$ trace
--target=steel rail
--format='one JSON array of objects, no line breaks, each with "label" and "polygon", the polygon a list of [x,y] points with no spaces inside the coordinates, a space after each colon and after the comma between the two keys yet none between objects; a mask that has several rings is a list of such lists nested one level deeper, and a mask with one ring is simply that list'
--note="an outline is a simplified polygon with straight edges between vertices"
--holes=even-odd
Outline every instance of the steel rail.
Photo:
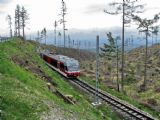
[{"label": "steel rail", "polygon": [[[106,102],[112,106],[120,110],[129,115],[137,120],[156,120],[156,119],[152,117],[152,116],[145,112],[144,112],[141,110],[127,103],[126,103],[119,99],[99,89],[98,91],[98,95],[100,99]],[[95,90],[97,89],[83,81],[76,78],[74,79],[68,79],[72,82],[75,83],[82,88],[86,90],[90,93],[92,94],[96,94],[97,91]]]}]

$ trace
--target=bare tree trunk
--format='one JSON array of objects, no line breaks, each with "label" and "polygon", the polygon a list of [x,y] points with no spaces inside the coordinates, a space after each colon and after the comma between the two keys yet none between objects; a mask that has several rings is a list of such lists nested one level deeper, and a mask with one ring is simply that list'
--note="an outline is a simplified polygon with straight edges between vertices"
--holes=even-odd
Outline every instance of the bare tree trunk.
[{"label": "bare tree trunk", "polygon": [[148,52],[148,29],[147,27],[146,34],[146,42],[145,55],[145,64],[144,77],[144,84],[143,82],[144,86],[144,90],[146,88],[147,76],[147,66]]},{"label": "bare tree trunk", "polygon": [[19,18],[17,18],[18,26],[18,35],[20,38],[20,17],[19,12],[17,17]]},{"label": "bare tree trunk", "polygon": [[24,21],[25,23],[24,18],[22,18],[22,26],[23,38],[25,41],[25,33],[24,28],[25,26],[24,23],[25,25]]},{"label": "bare tree trunk", "polygon": [[25,36],[24,27],[23,25],[23,38],[25,41]]}]

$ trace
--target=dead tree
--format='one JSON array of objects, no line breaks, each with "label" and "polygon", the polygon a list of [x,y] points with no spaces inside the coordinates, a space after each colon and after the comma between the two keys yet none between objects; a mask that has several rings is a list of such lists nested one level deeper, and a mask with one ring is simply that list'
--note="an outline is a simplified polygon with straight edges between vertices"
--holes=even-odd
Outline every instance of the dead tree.
[{"label": "dead tree", "polygon": [[45,42],[45,47],[47,43],[46,42],[47,32],[45,27],[43,30],[43,34]]},{"label": "dead tree", "polygon": [[9,27],[10,36],[12,39],[12,20],[10,15],[8,15],[7,18],[8,23]]},{"label": "dead tree", "polygon": [[124,46],[125,32],[124,34],[125,25],[131,22],[132,18],[132,14],[137,13],[142,13],[142,10],[144,5],[140,5],[136,4],[138,3],[138,0],[122,0],[122,2],[114,2],[109,4],[109,6],[110,6],[114,8],[116,9],[114,11],[104,10],[104,12],[112,15],[122,14],[122,55],[121,62],[122,60],[121,69],[121,87],[123,93],[124,90],[123,88],[124,84],[124,65],[125,61],[124,56]]},{"label": "dead tree", "polygon": [[148,38],[152,32],[153,33],[154,31],[158,31],[158,26],[156,25],[155,24],[159,21],[160,17],[160,13],[159,13],[155,15],[153,19],[146,19],[148,18],[143,19],[136,15],[133,15],[133,18],[135,22],[137,22],[138,26],[137,30],[138,28],[139,32],[141,32],[145,33],[145,38],[146,42],[145,51],[144,68],[144,83],[143,81],[144,90],[146,89],[147,75],[147,71],[148,55]]},{"label": "dead tree", "polygon": [[17,24],[16,13],[16,9],[15,11],[15,15],[14,20],[15,18],[14,27],[15,27],[14,30],[14,35],[16,38],[18,33],[17,28]]},{"label": "dead tree", "polygon": [[57,32],[56,30],[58,29],[56,29],[58,25],[57,22],[58,21],[55,21],[54,26],[55,38],[55,47],[56,45],[56,33],[57,35],[56,31]]},{"label": "dead tree", "polygon": [[65,33],[66,35],[65,31],[67,30],[66,27],[65,22],[66,24],[65,18],[66,13],[67,14],[66,2],[65,4],[64,0],[62,0],[62,6],[60,15],[62,16],[62,19],[60,19],[60,24],[63,24],[63,31],[64,45],[64,49],[66,46],[66,36]]},{"label": "dead tree", "polygon": [[40,38],[41,40],[40,36],[40,32],[38,31],[37,30],[37,35],[36,39],[37,47],[39,43],[40,45]]},{"label": "dead tree", "polygon": [[59,43],[58,41],[60,48],[61,46],[61,32],[58,33],[59,41]]},{"label": "dead tree", "polygon": [[42,30],[40,34],[40,41],[42,41],[44,37],[43,30]]},{"label": "dead tree", "polygon": [[21,19],[21,25],[23,34],[23,38],[25,41],[25,29],[27,22],[28,19],[29,21],[29,16],[26,9],[25,9],[23,5],[21,12],[20,11],[21,15],[20,13],[21,17],[20,15]]},{"label": "dead tree", "polygon": [[71,48],[71,38],[69,34],[68,37],[68,47]]},{"label": "dead tree", "polygon": [[20,7],[21,6],[17,5],[15,11],[15,24],[16,22],[15,26],[16,24],[15,28],[16,26],[17,36],[20,37],[20,31],[21,27],[20,18],[21,11],[20,13],[21,9],[20,11]]}]

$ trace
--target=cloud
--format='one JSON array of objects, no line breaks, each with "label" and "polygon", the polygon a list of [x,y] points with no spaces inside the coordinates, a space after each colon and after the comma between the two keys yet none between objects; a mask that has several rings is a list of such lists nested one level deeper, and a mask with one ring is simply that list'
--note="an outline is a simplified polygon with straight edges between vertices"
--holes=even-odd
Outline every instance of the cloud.
[{"label": "cloud", "polygon": [[[0,15],[4,14],[5,12],[3,8],[0,9]],[[1,4],[0,6],[1,7]]]},{"label": "cloud", "polygon": [[9,4],[10,3],[14,0],[0,0],[0,15],[4,14],[6,11],[5,10],[6,8]]},{"label": "cloud", "polygon": [[104,4],[96,4],[88,6],[86,11],[84,12],[87,14],[96,13],[103,12],[106,7],[106,5]]},{"label": "cloud", "polygon": [[0,0],[0,4],[7,4],[11,2],[13,0]]},{"label": "cloud", "polygon": [[5,12],[0,10],[0,15],[5,14],[3,13]]}]

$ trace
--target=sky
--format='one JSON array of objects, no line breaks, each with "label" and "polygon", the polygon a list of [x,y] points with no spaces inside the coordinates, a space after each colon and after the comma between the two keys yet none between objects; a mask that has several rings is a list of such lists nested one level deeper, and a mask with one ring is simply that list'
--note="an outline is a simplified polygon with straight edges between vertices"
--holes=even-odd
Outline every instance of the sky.
[{"label": "sky", "polygon": [[[54,30],[54,21],[56,20],[60,20],[61,18],[60,14],[61,4],[61,0],[0,0],[0,35],[8,35],[9,33],[8,28],[8,24],[6,20],[6,17],[8,14],[12,16],[12,20],[14,20],[14,11],[16,7],[17,4],[26,8],[29,14],[30,20],[29,20],[26,28],[26,32],[29,33],[35,32],[39,30],[42,30],[45,26],[47,30]],[[109,3],[115,1],[123,1],[121,0],[63,0],[66,2],[67,10],[66,21],[66,26],[68,30],[79,29],[83,29],[87,30],[94,29],[103,29],[107,28],[107,29],[121,26],[121,15],[117,15],[115,16],[104,13],[104,9],[111,9],[106,5]],[[141,0],[141,3],[146,4],[145,7],[145,11],[142,15],[143,17],[147,17],[148,18],[153,17],[154,14],[160,12],[160,0]],[[58,24],[58,29],[62,29],[62,25]]]}]

